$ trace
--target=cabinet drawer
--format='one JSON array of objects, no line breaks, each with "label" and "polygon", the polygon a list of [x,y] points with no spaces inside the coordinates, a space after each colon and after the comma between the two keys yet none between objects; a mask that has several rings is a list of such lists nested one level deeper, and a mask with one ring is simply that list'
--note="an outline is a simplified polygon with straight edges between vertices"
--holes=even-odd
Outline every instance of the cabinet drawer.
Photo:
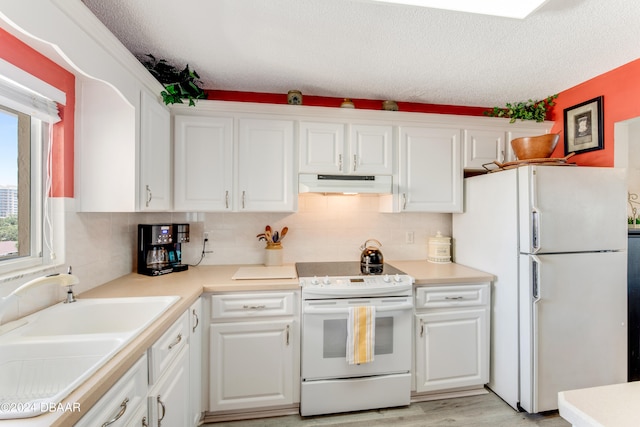
[{"label": "cabinet drawer", "polygon": [[292,316],[294,313],[294,302],[295,300],[293,292],[264,292],[266,293],[243,294],[213,295],[211,299],[211,312],[212,320],[236,318],[272,317],[275,316]]},{"label": "cabinet drawer", "polygon": [[436,286],[437,287],[418,287],[416,290],[416,297],[415,306],[416,310],[434,308],[487,305],[489,302],[489,284],[485,283],[486,284],[468,285]]},{"label": "cabinet drawer", "polygon": [[186,344],[189,336],[189,312],[187,311],[180,316],[180,318],[148,349],[149,367],[149,385],[153,385],[160,377],[167,367],[180,351]]},{"label": "cabinet drawer", "polygon": [[75,426],[98,426],[107,424],[112,427],[133,425],[137,425],[136,420],[141,412],[146,413],[147,377],[147,360],[146,355],[140,358],[109,390],[81,419]]}]

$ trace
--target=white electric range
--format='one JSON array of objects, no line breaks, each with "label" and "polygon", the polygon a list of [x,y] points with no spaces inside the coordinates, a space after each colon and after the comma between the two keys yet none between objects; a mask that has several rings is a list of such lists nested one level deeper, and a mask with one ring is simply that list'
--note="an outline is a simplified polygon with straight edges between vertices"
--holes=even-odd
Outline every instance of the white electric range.
[{"label": "white electric range", "polygon": [[[359,262],[317,262],[313,263],[297,263],[296,267],[302,290],[302,312],[301,399],[300,411],[303,416],[408,405],[410,401],[411,377],[411,347],[413,300],[413,278],[386,264],[381,275],[361,275]],[[370,306],[375,308],[374,356],[371,362],[360,364],[349,364],[347,358],[347,323],[349,319],[349,307]]]}]

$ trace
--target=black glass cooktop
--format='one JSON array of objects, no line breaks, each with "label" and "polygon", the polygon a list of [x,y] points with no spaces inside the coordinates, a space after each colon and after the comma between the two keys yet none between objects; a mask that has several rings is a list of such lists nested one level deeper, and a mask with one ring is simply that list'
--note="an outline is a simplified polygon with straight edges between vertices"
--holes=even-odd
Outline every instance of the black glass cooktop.
[{"label": "black glass cooktop", "polygon": [[[331,277],[348,276],[360,276],[364,275],[360,269],[360,262],[352,262],[304,262],[295,264],[298,276],[299,277],[322,277],[327,276]],[[388,264],[383,264],[383,270],[381,274],[387,274],[391,275],[400,274],[405,274],[404,272]]]}]

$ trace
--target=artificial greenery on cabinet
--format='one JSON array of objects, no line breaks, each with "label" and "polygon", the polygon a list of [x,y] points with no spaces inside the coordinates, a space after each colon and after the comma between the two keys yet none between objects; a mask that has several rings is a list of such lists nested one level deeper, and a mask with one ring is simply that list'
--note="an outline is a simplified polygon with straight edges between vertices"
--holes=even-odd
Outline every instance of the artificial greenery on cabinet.
[{"label": "artificial greenery on cabinet", "polygon": [[486,116],[497,117],[510,118],[510,123],[514,123],[518,119],[523,120],[534,120],[537,122],[542,122],[546,120],[547,110],[555,104],[554,100],[558,98],[558,93],[547,97],[541,100],[530,100],[522,102],[507,103],[504,107],[496,107],[484,113]]},{"label": "artificial greenery on cabinet", "polygon": [[144,58],[139,60],[147,69],[165,88],[161,93],[164,103],[168,105],[178,103],[184,103],[184,100],[188,100],[190,106],[195,106],[195,100],[207,98],[205,92],[199,85],[200,81],[200,77],[196,71],[190,69],[188,63],[183,69],[179,69],[172,65],[163,59],[159,59],[148,53]]}]

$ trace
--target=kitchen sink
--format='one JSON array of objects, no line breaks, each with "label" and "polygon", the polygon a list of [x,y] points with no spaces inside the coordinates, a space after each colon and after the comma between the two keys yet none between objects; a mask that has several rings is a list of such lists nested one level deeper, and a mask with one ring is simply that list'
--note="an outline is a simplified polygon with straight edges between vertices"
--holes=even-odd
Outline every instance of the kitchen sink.
[{"label": "kitchen sink", "polygon": [[140,297],[126,298],[80,299],[70,304],[58,304],[0,327],[0,407],[0,419],[26,418],[36,416],[48,411],[51,406],[58,404],[72,391],[93,374],[117,353],[157,319],[178,300],[177,296],[164,297]]},{"label": "kitchen sink", "polygon": [[26,324],[20,326],[10,333],[16,336],[31,337],[89,334],[125,334],[143,330],[148,326],[180,297],[142,297],[120,298],[90,299],[78,299],[75,303],[67,304],[61,303],[25,318]]}]

